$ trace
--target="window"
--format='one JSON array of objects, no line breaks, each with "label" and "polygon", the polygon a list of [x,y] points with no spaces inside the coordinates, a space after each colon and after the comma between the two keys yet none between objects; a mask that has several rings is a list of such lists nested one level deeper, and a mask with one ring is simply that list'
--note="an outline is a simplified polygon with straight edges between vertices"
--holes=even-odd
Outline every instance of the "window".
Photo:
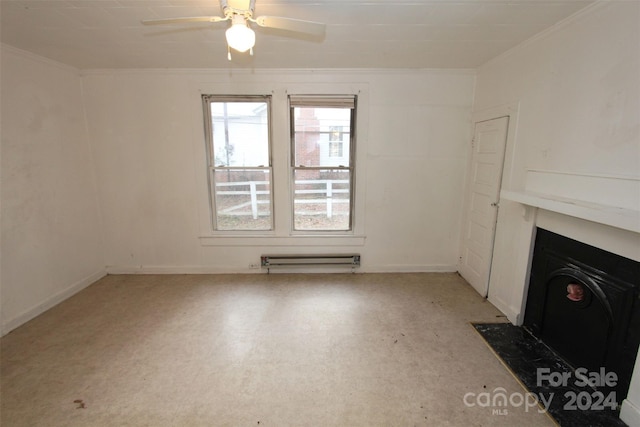
[{"label": "window", "polygon": [[343,140],[344,134],[341,127],[337,126],[332,126],[330,130],[329,141],[329,157],[342,157],[343,153]]},{"label": "window", "polygon": [[273,230],[272,190],[272,175],[270,137],[270,96],[245,96],[239,97],[204,95],[203,100],[204,105],[210,192],[212,207],[212,220],[214,230],[226,231],[253,230]]},{"label": "window", "polygon": [[296,96],[290,95],[289,99],[291,135],[291,171],[293,194],[293,231],[349,231],[353,229],[354,185],[354,140],[356,96]]},{"label": "window", "polygon": [[[288,95],[284,92],[271,91],[270,95],[202,95],[205,125],[210,221],[201,223],[203,228],[236,239],[241,233],[248,237],[257,234],[273,237],[327,235],[341,237],[362,231],[360,222],[355,226],[355,139],[357,95]],[[279,162],[290,158],[289,172],[273,170],[272,157]],[[285,112],[289,110],[289,120],[273,121],[272,111]],[[272,131],[275,136],[290,133],[290,143],[282,139],[273,144]],[[287,167],[284,163],[276,163],[276,167]],[[275,208],[274,199],[283,205]],[[278,118],[287,117],[277,113]]]}]

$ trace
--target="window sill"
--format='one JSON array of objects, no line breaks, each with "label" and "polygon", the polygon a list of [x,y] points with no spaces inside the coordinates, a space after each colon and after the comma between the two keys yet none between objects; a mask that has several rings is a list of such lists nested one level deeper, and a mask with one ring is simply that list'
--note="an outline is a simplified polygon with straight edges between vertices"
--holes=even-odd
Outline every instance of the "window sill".
[{"label": "window sill", "polygon": [[296,246],[300,247],[307,246],[363,246],[367,237],[348,235],[338,236],[334,235],[316,236],[301,235],[291,236],[258,236],[202,236],[199,238],[202,246]]}]

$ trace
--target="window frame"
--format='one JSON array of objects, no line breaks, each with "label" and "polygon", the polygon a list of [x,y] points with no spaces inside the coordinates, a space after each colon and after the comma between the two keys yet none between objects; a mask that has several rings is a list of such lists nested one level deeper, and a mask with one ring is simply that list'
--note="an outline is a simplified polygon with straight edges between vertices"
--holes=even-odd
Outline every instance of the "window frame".
[{"label": "window frame", "polygon": [[[275,223],[274,184],[272,127],[272,95],[231,95],[201,94],[204,116],[205,140],[209,211],[210,219],[209,223],[211,229],[215,234],[242,235],[251,235],[272,234],[275,230]],[[215,102],[265,102],[267,118],[267,149],[268,164],[256,166],[217,166],[215,162],[214,141],[211,104]],[[269,176],[270,227],[266,229],[218,229],[218,210],[216,202],[215,177],[216,171],[226,171],[248,170],[267,171]]]},{"label": "window frame", "polygon": [[[287,98],[290,140],[289,148],[290,152],[289,173],[290,199],[290,235],[354,235],[356,227],[356,138],[358,107],[358,95],[354,94],[344,95],[316,94],[309,95],[289,94]],[[323,229],[295,229],[295,193],[296,189],[295,176],[297,170],[313,170],[324,171],[328,170],[349,171],[349,215],[348,228],[339,230]],[[349,137],[349,166],[308,166],[296,165],[295,107],[330,108],[350,108]],[[344,141],[340,141],[342,147],[344,151]]]}]

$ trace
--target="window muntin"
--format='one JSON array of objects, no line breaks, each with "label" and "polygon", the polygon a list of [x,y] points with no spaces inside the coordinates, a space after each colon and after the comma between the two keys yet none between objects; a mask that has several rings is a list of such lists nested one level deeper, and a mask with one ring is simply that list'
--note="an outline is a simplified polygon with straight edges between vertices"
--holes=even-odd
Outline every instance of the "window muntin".
[{"label": "window muntin", "polygon": [[264,231],[273,229],[272,176],[270,137],[270,96],[252,96],[234,97],[210,95],[203,95],[206,121],[205,122],[212,209],[213,230],[226,231]]},{"label": "window muntin", "polygon": [[356,100],[355,96],[347,97],[313,96],[289,96],[290,109],[292,152],[291,158],[293,198],[293,231],[351,231],[353,227],[354,188],[353,184],[354,168],[354,135]]}]

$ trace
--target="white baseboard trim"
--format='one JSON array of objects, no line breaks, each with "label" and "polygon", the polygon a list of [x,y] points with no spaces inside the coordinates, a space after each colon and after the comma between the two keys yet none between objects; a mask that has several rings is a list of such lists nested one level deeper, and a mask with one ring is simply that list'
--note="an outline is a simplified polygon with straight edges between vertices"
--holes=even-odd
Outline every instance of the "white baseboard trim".
[{"label": "white baseboard trim", "polygon": [[102,269],[72,284],[63,290],[57,293],[12,319],[3,322],[1,329],[1,334],[3,336],[25,323],[29,321],[82,290],[103,277],[108,273]]},{"label": "white baseboard trim", "polygon": [[620,419],[624,422],[630,427],[640,427],[640,409],[632,403],[627,399],[625,399],[622,404],[620,415]]},{"label": "white baseboard trim", "polygon": [[435,265],[390,265],[368,266],[362,269],[363,272],[372,273],[431,273],[435,272],[444,273],[454,273],[458,270],[456,265],[441,265],[437,264]]},{"label": "white baseboard trim", "polygon": [[[122,274],[258,274],[267,272],[265,268],[253,269],[243,267],[201,266],[150,266],[140,265],[136,266],[106,266],[106,273],[115,275]],[[456,265],[381,265],[376,267],[368,266],[363,266],[353,269],[357,273],[405,273],[428,272],[439,272],[446,273],[457,272]],[[312,271],[310,268],[287,268],[286,272],[297,272],[301,273],[312,272],[324,272],[328,273],[343,272],[351,272],[351,267],[342,267],[314,268]],[[285,272],[284,268],[272,268],[270,272]]]},{"label": "white baseboard trim", "polygon": [[250,269],[247,267],[241,267],[199,266],[163,266],[141,265],[135,266],[113,265],[106,267],[107,274],[115,275],[132,274],[220,274],[257,274],[267,271],[260,269]]},{"label": "white baseboard trim", "polygon": [[514,308],[510,306],[505,302],[499,299],[493,298],[489,294],[488,300],[491,304],[504,314],[511,323],[517,326],[521,326],[522,322],[520,321],[522,320],[520,314]]}]

